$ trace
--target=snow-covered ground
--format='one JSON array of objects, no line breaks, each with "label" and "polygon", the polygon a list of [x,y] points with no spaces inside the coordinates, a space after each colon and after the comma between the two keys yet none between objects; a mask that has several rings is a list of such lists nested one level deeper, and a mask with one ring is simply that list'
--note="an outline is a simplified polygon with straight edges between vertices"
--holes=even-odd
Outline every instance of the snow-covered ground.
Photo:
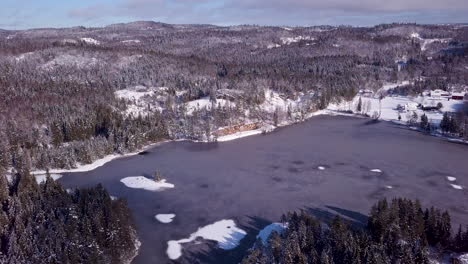
[{"label": "snow-covered ground", "polygon": [[174,214],[157,214],[155,217],[158,221],[165,224],[170,223],[172,222],[176,215]]},{"label": "snow-covered ground", "polygon": [[[78,164],[76,168],[68,169],[53,169],[49,170],[49,174],[61,174],[65,173],[84,172],[91,171],[106,164],[107,163],[115,159],[120,158],[136,155],[142,151],[161,144],[168,141],[154,143],[146,146],[135,152],[124,154],[112,154],[108,155],[89,164]],[[36,176],[45,175],[47,171],[43,170],[34,170],[29,173]],[[11,169],[7,171],[11,174]]]},{"label": "snow-covered ground", "polygon": [[[48,177],[44,174],[45,175],[32,175],[34,176],[36,181],[38,184],[45,183],[47,178]],[[61,174],[57,174],[53,173],[54,174],[50,174],[50,176],[53,180],[57,180],[61,178],[62,176]],[[12,175],[7,173],[6,178],[8,182],[12,182]]]},{"label": "snow-covered ground", "polygon": [[315,38],[308,36],[298,36],[294,37],[287,37],[281,38],[282,44],[285,45],[289,45],[293,43],[296,43],[303,40],[315,40]]},{"label": "snow-covered ground", "polygon": [[182,255],[182,244],[188,243],[194,241],[199,237],[204,239],[209,240],[217,241],[220,248],[227,250],[232,249],[238,246],[240,242],[245,236],[247,233],[243,230],[237,227],[233,220],[222,220],[212,224],[199,228],[196,232],[191,234],[189,238],[168,241],[167,255],[173,260],[180,258]]},{"label": "snow-covered ground", "polygon": [[210,97],[205,97],[200,99],[191,101],[187,103],[186,102],[187,114],[190,115],[196,110],[206,109],[207,110],[211,110],[212,106],[219,107],[235,107],[234,103],[224,99],[217,99],[215,103],[212,103],[209,98]]},{"label": "snow-covered ground", "polygon": [[460,264],[468,264],[468,253],[464,254],[461,255],[457,258]]},{"label": "snow-covered ground", "polygon": [[88,44],[95,45],[100,45],[100,42],[97,40],[92,38],[86,37],[82,38],[79,39],[82,41],[83,41]]},{"label": "snow-covered ground", "polygon": [[[35,178],[38,184],[45,183],[47,178],[47,176],[45,175],[35,175]],[[53,173],[55,174],[50,174],[50,176],[53,180],[57,180],[61,178],[62,176],[61,174],[57,174]]]},{"label": "snow-covered ground", "polygon": [[[445,98],[435,98],[428,96],[404,97],[406,96],[387,96],[380,101],[378,98],[362,96],[358,95],[350,102],[342,102],[338,104],[330,104],[327,109],[333,111],[356,111],[359,99],[361,97],[363,111],[372,116],[374,113],[378,113],[381,105],[381,112],[380,119],[388,121],[398,121],[399,113],[402,122],[407,122],[412,116],[413,112],[417,114],[419,123],[421,117],[424,113],[428,118],[431,124],[438,126],[443,116],[443,112],[454,112],[463,107],[463,101],[459,100],[448,100]],[[438,102],[444,106],[438,111],[424,111],[420,109],[405,111],[397,111],[397,105],[405,106],[409,104],[421,104],[427,106],[437,106]],[[396,84],[387,84],[382,87],[382,90],[387,90],[395,87],[399,85],[403,85],[407,82]]]},{"label": "snow-covered ground", "polygon": [[149,191],[162,191],[166,189],[173,188],[175,187],[175,185],[170,183],[167,183],[165,179],[161,180],[162,181],[157,181],[147,178],[143,176],[130,176],[132,177],[127,177],[120,180],[124,185],[130,188],[139,189],[143,189]]},{"label": "snow-covered ground", "polygon": [[115,92],[116,97],[120,99],[125,99],[131,102],[127,106],[125,114],[128,115],[139,116],[137,115],[146,116],[149,112],[148,106],[150,106],[152,110],[162,111],[162,108],[158,102],[163,97],[159,94],[167,90],[167,87],[154,87],[136,86],[130,88],[119,90]]},{"label": "snow-covered ground", "polygon": [[256,237],[258,239],[260,238],[262,242],[265,246],[268,244],[268,240],[270,236],[274,231],[280,234],[284,232],[288,225],[286,224],[283,225],[282,223],[273,223],[263,228]]},{"label": "snow-covered ground", "polygon": [[52,69],[58,66],[75,66],[79,68],[89,68],[97,65],[99,61],[97,58],[93,58],[75,55],[69,54],[63,54],[54,58],[46,63],[42,65],[42,68],[46,70]]},{"label": "snow-covered ground", "polygon": [[425,39],[420,36],[419,33],[413,33],[410,35],[412,39],[413,38],[418,40],[422,42],[421,46],[421,50],[424,51],[427,49],[427,45],[428,45],[435,42],[447,43],[451,40],[449,39],[441,39],[437,38],[433,39]]},{"label": "snow-covered ground", "polygon": [[231,141],[237,139],[254,135],[262,134],[264,130],[260,129],[255,129],[257,130],[252,130],[239,132],[232,134],[227,135],[218,137],[217,140],[218,142],[222,142]]}]

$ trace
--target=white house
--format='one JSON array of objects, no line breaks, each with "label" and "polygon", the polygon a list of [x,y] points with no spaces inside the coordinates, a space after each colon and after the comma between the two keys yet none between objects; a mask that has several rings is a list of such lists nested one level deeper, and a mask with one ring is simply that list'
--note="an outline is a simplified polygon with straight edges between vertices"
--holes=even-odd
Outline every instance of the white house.
[{"label": "white house", "polygon": [[444,91],[440,89],[436,89],[436,90],[431,91],[430,96],[436,98],[446,97],[450,97],[451,96],[449,92]]}]

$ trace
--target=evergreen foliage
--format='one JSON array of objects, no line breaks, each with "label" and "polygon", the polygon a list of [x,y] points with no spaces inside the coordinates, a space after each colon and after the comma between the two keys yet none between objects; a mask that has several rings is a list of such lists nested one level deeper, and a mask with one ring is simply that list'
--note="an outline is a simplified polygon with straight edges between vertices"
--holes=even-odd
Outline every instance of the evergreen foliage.
[{"label": "evergreen foliage", "polygon": [[48,175],[45,183],[37,184],[33,176],[25,168],[12,176],[10,184],[4,174],[0,174],[0,263],[20,264],[101,263],[120,263],[128,261],[133,257],[137,249],[135,243],[136,235],[130,212],[124,200],[112,200],[106,190],[100,185],[93,188],[76,190],[70,193],[65,190]]},{"label": "evergreen foliage", "polygon": [[291,264],[300,263],[316,263],[320,264],[345,263],[397,263],[414,264],[429,263],[429,247],[433,247],[439,250],[452,250],[458,252],[468,252],[468,229],[464,231],[460,228],[454,238],[451,234],[451,228],[450,217],[448,213],[435,208],[423,209],[418,201],[414,201],[398,198],[391,201],[381,200],[372,207],[367,226],[362,228],[352,227],[349,222],[337,216],[328,224],[323,223],[305,211],[290,213],[282,219],[288,223],[288,227],[282,235],[275,232],[271,235],[267,247],[260,240],[244,259],[242,264],[277,263]]}]

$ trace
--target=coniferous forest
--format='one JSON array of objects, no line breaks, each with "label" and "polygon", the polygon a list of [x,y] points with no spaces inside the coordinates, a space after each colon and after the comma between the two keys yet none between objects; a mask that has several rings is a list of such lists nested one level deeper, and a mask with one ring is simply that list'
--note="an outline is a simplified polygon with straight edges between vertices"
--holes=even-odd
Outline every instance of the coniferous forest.
[{"label": "coniferous forest", "polygon": [[[91,163],[108,155],[134,152],[147,145],[165,140],[179,140],[214,141],[225,132],[239,132],[243,126],[257,130],[301,122],[317,111],[326,109],[330,105],[350,102],[358,93],[367,92],[380,96],[417,96],[425,92],[438,90],[460,94],[468,90],[468,27],[457,25],[384,24],[372,27],[326,26],[287,28],[249,25],[224,27],[208,25],[174,25],[146,21],[92,28],[79,27],[0,31],[0,263],[24,264],[61,263],[125,263],[130,261],[138,251],[138,240],[130,211],[124,199],[113,200],[101,185],[86,189],[66,190],[48,175],[44,183],[38,183],[30,171],[54,169],[69,169]],[[372,207],[367,227],[357,227],[344,219],[337,218],[330,223],[325,223],[306,212],[288,214],[283,220],[289,226],[283,234],[273,233],[267,246],[257,242],[242,263],[321,263],[428,263],[432,254],[468,251],[468,232],[466,226],[453,233],[449,213],[434,208],[423,209],[418,202],[397,198],[390,202],[383,200]],[[445,135],[468,139],[468,103],[464,107],[445,114],[439,128]],[[432,130],[429,118],[424,114],[419,125],[422,131]],[[359,101],[357,112],[367,114],[369,104]],[[410,126],[419,123],[418,115],[413,115]],[[396,83],[394,88],[382,92],[383,86]],[[429,106],[438,111],[443,107]]]},{"label": "coniferous forest", "polygon": [[17,170],[16,174],[7,176],[0,169],[0,263],[22,264],[97,263],[125,263],[130,261],[138,251],[138,244],[130,212],[124,200],[113,200],[101,185],[88,189],[66,190],[48,175],[44,183],[38,184],[33,176],[29,174],[27,166]]},{"label": "coniferous forest", "polygon": [[352,224],[351,222],[337,216],[330,223],[325,224],[305,211],[290,213],[282,218],[283,223],[287,223],[287,228],[283,234],[273,232],[266,247],[261,241],[257,242],[253,250],[243,260],[242,264],[265,263],[301,264],[310,263],[328,264],[337,263],[396,263],[415,264],[430,263],[431,256],[438,256],[446,252],[468,252],[468,229],[459,228],[457,233],[453,236],[450,217],[448,212],[433,208],[423,209],[418,201],[414,201],[398,198],[390,201],[381,200],[372,207],[367,226],[361,227]]}]

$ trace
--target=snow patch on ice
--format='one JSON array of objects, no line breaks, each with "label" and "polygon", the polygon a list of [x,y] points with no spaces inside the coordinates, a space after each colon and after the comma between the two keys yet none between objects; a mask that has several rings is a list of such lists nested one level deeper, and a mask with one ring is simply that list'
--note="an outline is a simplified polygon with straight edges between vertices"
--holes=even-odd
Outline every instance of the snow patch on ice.
[{"label": "snow patch on ice", "polygon": [[382,173],[382,170],[378,169],[372,169],[369,171],[377,173]]},{"label": "snow patch on ice", "polygon": [[277,223],[273,223],[263,228],[256,237],[258,239],[260,238],[265,246],[268,244],[268,240],[270,236],[274,231],[280,234],[284,232],[284,231],[288,226],[287,224]]},{"label": "snow patch on ice", "polygon": [[227,250],[233,249],[239,245],[240,241],[244,238],[247,233],[243,230],[237,227],[233,220],[222,220],[198,229],[195,233],[191,234],[189,238],[178,240],[174,240],[168,241],[168,247],[166,252],[170,259],[175,260],[182,256],[182,244],[188,243],[193,241],[197,238],[200,237],[204,239],[209,240],[217,241],[220,248]]},{"label": "snow patch on ice", "polygon": [[134,40],[127,40],[121,41],[122,43],[127,44],[135,43],[136,44],[141,43],[141,41],[136,39]]},{"label": "snow patch on ice", "polygon": [[149,191],[161,191],[170,188],[174,188],[175,184],[167,183],[165,179],[164,179],[160,181],[155,181],[151,179],[147,178],[143,176],[133,176],[131,177],[127,177],[120,180],[124,185],[130,188],[139,189],[143,189]]},{"label": "snow patch on ice", "polygon": [[325,170],[326,168],[322,166],[318,166],[318,170]]},{"label": "snow patch on ice", "polygon": [[450,184],[452,188],[459,190],[462,190],[464,188],[460,185],[452,184]]},{"label": "snow patch on ice", "polygon": [[257,130],[252,130],[239,132],[223,136],[218,137],[217,140],[219,142],[223,142],[230,141],[241,138],[255,135],[262,134],[262,130],[260,129],[255,129]]},{"label": "snow patch on ice", "polygon": [[456,177],[449,176],[445,177],[447,178],[447,180],[451,182],[456,181]]},{"label": "snow patch on ice", "polygon": [[176,215],[174,214],[157,214],[155,217],[159,222],[167,224],[167,223],[171,223]]},{"label": "snow patch on ice", "polygon": [[384,187],[388,189],[393,189],[393,186],[388,185],[386,186]]}]

